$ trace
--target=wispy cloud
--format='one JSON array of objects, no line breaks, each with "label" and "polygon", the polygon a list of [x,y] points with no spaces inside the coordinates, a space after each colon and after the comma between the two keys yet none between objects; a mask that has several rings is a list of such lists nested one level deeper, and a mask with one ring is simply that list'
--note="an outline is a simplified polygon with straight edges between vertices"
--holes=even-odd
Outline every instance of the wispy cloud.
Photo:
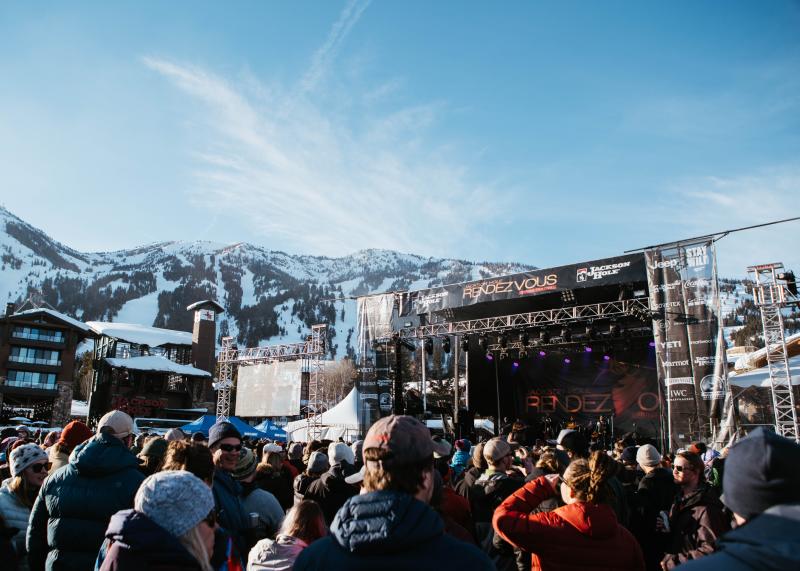
[{"label": "wispy cloud", "polygon": [[[503,192],[479,181],[466,159],[456,155],[457,141],[435,141],[430,131],[447,109],[442,102],[416,104],[377,115],[360,94],[338,104],[328,94],[299,96],[294,88],[272,83],[266,84],[249,77],[241,81],[219,76],[204,68],[153,57],[143,59],[146,64],[202,105],[191,118],[197,147],[196,187],[191,192],[196,203],[214,211],[221,210],[240,217],[272,246],[290,250],[326,254],[341,254],[368,247],[380,247],[438,255],[464,251],[464,243],[481,244],[482,236],[474,229],[490,221],[502,208]],[[306,90],[320,85],[343,41],[368,4],[355,1],[348,4],[300,83]],[[391,80],[375,89],[391,89]]]}]

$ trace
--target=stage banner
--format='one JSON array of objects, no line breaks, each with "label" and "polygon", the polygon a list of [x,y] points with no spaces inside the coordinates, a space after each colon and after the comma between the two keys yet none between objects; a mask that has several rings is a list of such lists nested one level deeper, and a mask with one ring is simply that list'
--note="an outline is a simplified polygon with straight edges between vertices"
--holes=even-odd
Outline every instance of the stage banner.
[{"label": "stage banner", "polygon": [[645,281],[646,271],[644,257],[640,254],[628,255],[547,269],[537,270],[495,278],[438,287],[407,294],[400,305],[400,315],[422,314],[473,305],[480,303],[528,297],[549,293],[592,287]]},{"label": "stage banner", "polygon": [[263,417],[294,416],[300,414],[302,384],[301,361],[286,361],[244,366],[239,366],[236,385],[236,398],[235,415],[242,417]]},{"label": "stage banner", "polygon": [[654,313],[653,317],[659,380],[663,386],[667,402],[668,432],[671,451],[685,447],[693,441],[700,440],[720,448],[731,442],[736,432],[731,393],[728,389],[725,347],[723,335],[714,246],[710,240],[654,249],[645,252],[650,293],[650,308]]},{"label": "stage banner", "polygon": [[371,345],[373,340],[388,337],[392,334],[392,316],[395,305],[395,294],[388,293],[361,297],[357,298],[358,347],[360,356],[364,357],[372,351]]}]

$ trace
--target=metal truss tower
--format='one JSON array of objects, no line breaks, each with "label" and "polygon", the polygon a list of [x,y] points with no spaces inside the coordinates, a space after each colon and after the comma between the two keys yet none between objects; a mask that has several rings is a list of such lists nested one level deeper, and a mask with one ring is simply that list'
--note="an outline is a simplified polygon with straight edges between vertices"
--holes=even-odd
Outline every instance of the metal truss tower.
[{"label": "metal truss tower", "polygon": [[315,438],[319,435],[320,429],[318,415],[321,394],[323,366],[321,360],[326,351],[326,339],[327,325],[313,325],[311,334],[305,341],[298,343],[240,349],[235,346],[233,338],[225,336],[222,340],[222,346],[218,359],[218,382],[213,385],[218,392],[216,412],[217,420],[227,419],[230,415],[231,405],[231,395],[233,387],[234,368],[240,365],[249,365],[276,361],[303,360],[308,362],[309,382],[308,416],[309,420],[309,436]]},{"label": "metal truss tower", "polygon": [[784,265],[779,262],[748,267],[748,271],[753,277],[754,304],[760,308],[762,320],[766,354],[769,371],[776,433],[800,443],[795,402],[785,343],[783,318],[781,311],[783,307],[800,301],[787,287],[785,277],[782,271]]}]

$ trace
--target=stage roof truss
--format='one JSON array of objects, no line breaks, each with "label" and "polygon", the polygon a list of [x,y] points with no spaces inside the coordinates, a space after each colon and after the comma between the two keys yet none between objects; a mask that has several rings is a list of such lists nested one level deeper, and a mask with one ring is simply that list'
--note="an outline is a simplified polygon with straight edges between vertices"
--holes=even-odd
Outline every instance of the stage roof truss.
[{"label": "stage roof truss", "polygon": [[529,344],[525,345],[519,341],[509,341],[504,348],[498,343],[488,343],[486,352],[497,353],[512,353],[518,351],[529,351],[545,349],[571,351],[579,351],[586,346],[598,346],[620,344],[632,339],[648,338],[652,336],[652,327],[642,327],[640,328],[626,329],[624,335],[616,337],[602,335],[595,339],[579,338],[570,342],[554,340],[544,343],[537,340],[532,340]]}]

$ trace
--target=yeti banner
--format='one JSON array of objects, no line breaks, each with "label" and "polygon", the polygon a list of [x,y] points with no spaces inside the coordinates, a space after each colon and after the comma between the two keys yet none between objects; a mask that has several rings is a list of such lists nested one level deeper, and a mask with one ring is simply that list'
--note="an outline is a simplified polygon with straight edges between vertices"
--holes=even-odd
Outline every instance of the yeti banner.
[{"label": "yeti banner", "polygon": [[684,447],[693,441],[699,440],[722,447],[733,437],[732,401],[727,381],[725,346],[722,331],[714,247],[711,241],[649,250],[645,252],[650,293],[650,306],[653,313],[658,372],[667,402],[669,443],[672,450]]}]

